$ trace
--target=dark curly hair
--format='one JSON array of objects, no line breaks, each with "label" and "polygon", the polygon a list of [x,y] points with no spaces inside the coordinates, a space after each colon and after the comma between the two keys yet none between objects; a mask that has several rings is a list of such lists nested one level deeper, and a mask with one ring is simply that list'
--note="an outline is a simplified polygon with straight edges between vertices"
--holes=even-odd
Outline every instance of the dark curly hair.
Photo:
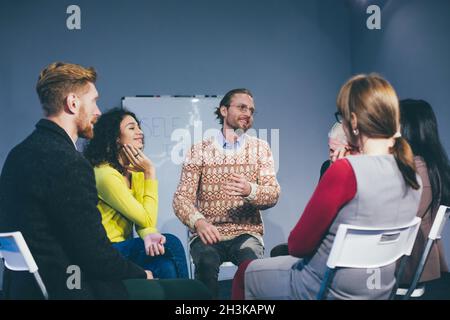
[{"label": "dark curly hair", "polygon": [[134,118],[140,127],[140,123],[135,114],[123,108],[114,108],[104,113],[98,120],[94,127],[94,138],[87,142],[83,152],[85,157],[94,167],[105,163],[110,164],[115,169],[123,174],[125,170],[119,162],[119,155],[120,147],[117,141],[120,137],[120,125],[123,119],[128,115]]}]

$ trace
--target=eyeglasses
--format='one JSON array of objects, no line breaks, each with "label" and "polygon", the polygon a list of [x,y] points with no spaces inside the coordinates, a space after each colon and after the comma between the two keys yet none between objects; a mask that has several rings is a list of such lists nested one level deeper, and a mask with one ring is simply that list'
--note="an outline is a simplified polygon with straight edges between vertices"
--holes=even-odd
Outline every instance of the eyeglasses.
[{"label": "eyeglasses", "polygon": [[334,113],[336,121],[339,123],[342,123],[343,119],[343,116],[341,112],[339,111],[338,111]]},{"label": "eyeglasses", "polygon": [[248,110],[252,116],[256,114],[255,108],[253,107],[248,107],[248,106],[244,104],[239,104],[241,105],[234,105],[235,107],[239,109],[241,113],[247,113]]}]

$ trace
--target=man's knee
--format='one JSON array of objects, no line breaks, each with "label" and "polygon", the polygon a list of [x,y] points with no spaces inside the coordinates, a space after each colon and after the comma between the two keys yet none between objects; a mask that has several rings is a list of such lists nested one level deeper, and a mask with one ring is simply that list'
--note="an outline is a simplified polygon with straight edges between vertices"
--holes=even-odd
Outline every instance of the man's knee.
[{"label": "man's knee", "polygon": [[262,251],[263,249],[263,245],[261,241],[257,238],[254,236],[247,234],[240,236],[239,241],[240,241],[239,246],[240,249],[247,248],[252,248],[255,252],[258,251]]},{"label": "man's knee", "polygon": [[201,240],[197,240],[191,247],[191,254],[197,271],[203,272],[207,272],[218,273],[221,262],[220,256],[216,248],[210,245],[206,245],[201,242]]},{"label": "man's knee", "polygon": [[219,267],[221,263],[219,254],[218,254],[214,252],[204,252],[204,253],[200,255],[196,261],[194,259],[194,263],[199,270],[204,270],[208,269],[209,270],[213,270],[218,273]]},{"label": "man's knee", "polygon": [[256,238],[252,236],[247,236],[246,234],[246,239],[240,244],[236,253],[237,261],[239,265],[242,261],[249,259],[258,259],[263,258],[264,254],[264,247],[260,241]]}]

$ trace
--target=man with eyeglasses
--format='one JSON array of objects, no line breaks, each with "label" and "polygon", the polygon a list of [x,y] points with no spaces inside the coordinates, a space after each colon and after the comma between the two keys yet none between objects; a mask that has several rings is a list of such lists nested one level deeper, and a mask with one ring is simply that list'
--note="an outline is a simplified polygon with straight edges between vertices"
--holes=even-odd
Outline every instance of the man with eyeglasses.
[{"label": "man with eyeglasses", "polygon": [[183,165],[180,182],[174,197],[173,206],[176,215],[191,231],[190,251],[195,267],[195,278],[205,283],[212,293],[214,297],[218,297],[218,275],[220,264],[228,260],[239,266],[243,261],[262,258],[264,253],[263,238],[263,225],[260,211],[274,206],[279,199],[280,187],[276,178],[273,158],[269,145],[264,141],[245,133],[252,127],[255,108],[252,93],[247,89],[233,89],[224,96],[215,112],[222,128],[216,137],[212,137],[192,146]]}]

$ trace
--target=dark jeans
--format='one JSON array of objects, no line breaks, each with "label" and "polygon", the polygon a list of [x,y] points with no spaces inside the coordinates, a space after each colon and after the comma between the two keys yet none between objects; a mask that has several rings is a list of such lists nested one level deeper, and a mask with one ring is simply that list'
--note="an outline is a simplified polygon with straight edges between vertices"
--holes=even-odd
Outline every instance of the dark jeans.
[{"label": "dark jeans", "polygon": [[238,266],[244,261],[250,259],[252,260],[262,258],[264,254],[264,248],[261,242],[256,238],[248,234],[243,234],[231,240],[222,241],[212,245],[205,245],[199,237],[193,241],[190,248],[190,252],[195,266],[195,279],[197,279],[204,283],[210,290],[214,298],[218,298],[218,277],[220,265],[224,262],[229,261]]},{"label": "dark jeans", "polygon": [[165,254],[163,255],[151,257],[146,254],[143,240],[139,238],[133,238],[121,242],[113,243],[113,245],[125,258],[130,260],[145,269],[152,271],[154,278],[165,279],[184,278],[188,278],[188,272],[185,251],[179,239],[175,236],[171,234],[163,234],[166,238],[166,243],[164,244]]}]

